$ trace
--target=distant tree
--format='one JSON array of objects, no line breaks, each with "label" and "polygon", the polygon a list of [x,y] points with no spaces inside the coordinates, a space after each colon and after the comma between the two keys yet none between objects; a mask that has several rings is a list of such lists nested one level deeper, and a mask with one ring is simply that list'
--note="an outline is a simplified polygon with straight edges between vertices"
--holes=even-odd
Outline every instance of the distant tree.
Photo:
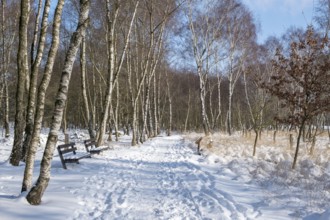
[{"label": "distant tree", "polygon": [[254,41],[256,36],[255,27],[252,17],[249,11],[242,5],[238,4],[237,7],[233,2],[233,10],[231,14],[227,23],[226,36],[228,43],[228,65],[227,69],[228,89],[228,106],[226,123],[228,135],[232,135],[233,105],[233,97],[236,86],[240,79],[245,67],[247,62],[248,54],[251,54],[250,48]]},{"label": "distant tree", "polygon": [[330,0],[318,0],[318,4],[316,8],[316,16],[314,17],[316,21],[319,25],[321,29],[325,30],[325,33],[328,33],[330,29]]},{"label": "distant tree", "polygon": [[205,135],[209,135],[211,133],[209,119],[207,113],[206,97],[208,80],[210,71],[215,65],[218,60],[213,57],[218,57],[217,55],[221,49],[221,42],[223,35],[223,30],[227,20],[228,13],[233,10],[233,8],[237,7],[236,1],[230,1],[231,5],[227,5],[224,1],[205,1],[203,2],[191,0],[188,3],[188,7],[186,11],[186,15],[188,19],[188,24],[191,37],[190,43],[192,48],[195,65],[199,81],[200,115],[201,113],[202,124]]},{"label": "distant tree", "polygon": [[252,128],[255,133],[255,137],[253,151],[253,156],[257,155],[256,154],[256,150],[257,144],[260,134],[262,130],[265,125],[265,113],[269,104],[270,96],[266,91],[259,86],[259,82],[268,81],[272,71],[271,59],[267,49],[265,46],[256,46],[254,52],[250,58],[255,61],[250,60],[249,63],[251,66],[246,69],[243,73],[243,79],[245,91],[246,101],[250,115],[251,123]]},{"label": "distant tree", "polygon": [[327,37],[322,38],[315,33],[313,27],[308,27],[303,38],[298,41],[292,41],[288,57],[285,56],[281,50],[277,50],[275,59],[273,61],[274,72],[269,82],[265,82],[263,85],[270,93],[276,96],[280,99],[282,107],[286,107],[290,110],[287,115],[276,119],[282,122],[292,124],[299,127],[295,154],[292,169],[295,168],[299,151],[299,145],[302,132],[306,123],[313,119],[313,117],[325,112],[329,112],[330,108],[330,63],[329,54],[330,45]]},{"label": "distant tree", "polygon": [[97,136],[97,144],[98,146],[102,145],[104,141],[103,138],[105,134],[109,118],[109,113],[112,108],[112,96],[115,85],[118,79],[118,76],[121,70],[129,43],[131,31],[133,26],[138,6],[140,1],[136,1],[134,7],[134,11],[130,19],[130,24],[127,32],[125,36],[125,40],[123,49],[120,55],[116,56],[118,52],[116,49],[116,29],[120,13],[123,7],[122,2],[116,0],[113,4],[108,0],[106,1],[107,17],[107,42],[108,54],[108,70],[107,87],[103,105],[103,111],[101,119],[100,126]]}]

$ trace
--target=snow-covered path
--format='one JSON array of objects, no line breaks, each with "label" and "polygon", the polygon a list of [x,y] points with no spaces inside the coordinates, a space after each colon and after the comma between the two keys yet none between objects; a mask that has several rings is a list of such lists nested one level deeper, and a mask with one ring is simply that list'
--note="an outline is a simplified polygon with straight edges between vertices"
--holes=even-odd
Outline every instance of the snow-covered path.
[{"label": "snow-covered path", "polygon": [[[82,188],[69,190],[77,197],[81,206],[85,207],[75,211],[73,219],[199,219],[255,219],[259,214],[251,204],[244,204],[242,199],[246,186],[226,177],[214,166],[208,166],[200,156],[196,155],[192,149],[187,146],[181,136],[155,138],[140,147],[133,147],[117,149],[100,156],[106,157],[106,163],[102,166],[92,175],[84,180]],[[229,186],[228,181],[232,182],[236,186]],[[237,191],[228,193],[228,189]],[[250,197],[253,189],[249,188]],[[240,199],[240,203],[236,202],[236,198]],[[245,201],[251,202],[251,197]],[[235,192],[238,197],[235,198]]]},{"label": "snow-covered path", "polygon": [[[278,164],[271,161],[240,155],[249,145],[230,144],[228,150],[223,144],[212,147],[219,153],[204,152],[202,156],[196,154],[196,145],[192,142],[198,138],[185,139],[181,136],[177,135],[172,137],[162,136],[151,139],[138,147],[130,147],[130,137],[126,136],[121,137],[119,142],[111,142],[113,149],[83,160],[78,164],[68,164],[68,170],[63,169],[56,151],[52,163],[51,180],[39,206],[32,206],[27,203],[24,194],[20,194],[24,164],[17,167],[11,166],[8,161],[12,142],[4,139],[0,145],[0,220],[64,220],[105,220],[112,219],[127,220],[134,219],[140,220],[176,219],[249,220],[289,220],[293,219],[314,220],[330,220],[330,210],[328,206],[330,200],[329,187],[330,165],[325,165],[326,170],[306,159],[300,163],[300,171],[293,172],[290,168],[291,162],[278,160]],[[87,136],[83,132],[73,137],[79,151],[85,151],[83,141]],[[40,148],[37,155],[34,182],[37,178],[43,150]],[[264,154],[283,158],[282,154],[275,155],[265,149]],[[44,147],[46,136],[42,136],[41,142]],[[225,142],[224,136],[217,143]]]}]

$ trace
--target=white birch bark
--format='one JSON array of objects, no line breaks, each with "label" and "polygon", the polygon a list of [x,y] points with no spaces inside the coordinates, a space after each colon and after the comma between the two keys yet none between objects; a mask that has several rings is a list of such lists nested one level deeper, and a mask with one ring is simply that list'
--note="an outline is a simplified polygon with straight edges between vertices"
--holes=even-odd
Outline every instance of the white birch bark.
[{"label": "white birch bark", "polygon": [[81,47],[80,59],[81,71],[81,84],[83,103],[86,121],[86,125],[87,125],[90,138],[91,139],[95,139],[95,133],[93,127],[92,117],[93,117],[90,110],[88,98],[87,94],[86,73],[86,41],[85,36],[82,40]]},{"label": "white birch bark", "polygon": [[[10,49],[14,41],[14,35],[11,40],[8,36],[7,37],[5,31],[6,29],[5,9],[6,7],[6,0],[2,0],[1,2],[2,18],[2,23],[1,27],[2,31],[2,67],[1,65],[2,70],[2,74],[1,78],[3,86],[3,90],[4,94],[3,93],[4,101],[4,120],[5,136],[7,139],[10,135],[9,120],[9,98],[8,81],[7,77],[8,73],[8,67],[10,63]],[[7,39],[7,43],[6,41],[5,39]]]},{"label": "white birch bark", "polygon": [[32,185],[33,169],[34,167],[35,157],[39,143],[40,134],[44,112],[46,93],[51,77],[56,56],[59,45],[59,39],[61,19],[64,4],[64,0],[59,0],[55,11],[53,25],[51,46],[48,55],[48,57],[44,71],[43,77],[41,81],[40,85],[38,89],[37,99],[36,112],[35,116],[32,136],[30,146],[27,150],[26,164],[24,172],[24,176],[21,190],[22,192],[26,191],[30,189]]},{"label": "white birch bark", "polygon": [[[25,135],[23,145],[22,155],[22,159],[25,160],[27,150],[30,146],[30,142],[32,137],[34,118],[36,102],[36,94],[39,68],[42,60],[42,56],[44,51],[47,31],[48,23],[48,19],[51,2],[51,0],[46,0],[43,12],[41,27],[37,52],[35,59],[31,58],[33,61],[31,69],[31,74],[29,90],[29,95],[28,100],[26,120]],[[38,22],[39,16],[38,14],[36,23],[35,38],[37,38],[36,36],[38,31],[38,27],[39,23]],[[32,46],[31,53],[33,55],[34,46]],[[39,2],[39,6],[41,6],[41,2]],[[38,13],[40,13],[40,9],[38,9]]]},{"label": "white birch bark", "polygon": [[115,11],[111,18],[111,5],[109,0],[107,0],[106,4],[107,8],[107,17],[109,25],[108,30],[108,45],[108,57],[109,55],[108,63],[109,67],[108,72],[109,73],[106,94],[103,106],[104,106],[103,113],[97,139],[97,145],[99,146],[103,144],[104,135],[106,130],[107,121],[108,121],[110,105],[113,91],[113,87],[117,79],[118,75],[121,70],[124,59],[129,41],[131,31],[139,3],[140,2],[136,0],[134,12],[132,16],[131,21],[128,32],[126,36],[126,40],[123,51],[119,60],[116,64],[115,55],[115,32],[117,17],[118,19],[119,8],[115,8]]},{"label": "white birch bark", "polygon": [[189,87],[188,97],[188,101],[187,106],[188,104],[187,108],[187,112],[185,120],[184,131],[186,134],[187,130],[188,122],[190,113],[190,109],[191,95],[191,90]]},{"label": "white birch bark", "polygon": [[10,157],[10,163],[14,166],[18,166],[21,158],[22,152],[23,136],[25,125],[25,120],[24,116],[25,112],[26,96],[25,97],[27,77],[29,71],[28,60],[27,35],[27,31],[29,19],[30,9],[30,0],[22,0],[20,7],[21,15],[20,13],[19,30],[19,42],[17,58],[17,69],[18,73],[16,95],[16,107],[15,124],[14,141],[13,146]]},{"label": "white birch bark", "polygon": [[166,80],[167,92],[169,104],[168,108],[169,112],[169,119],[167,131],[167,135],[170,136],[171,136],[172,128],[172,98],[171,91],[170,87],[169,78],[167,71],[165,72],[166,76]]},{"label": "white birch bark", "polygon": [[56,98],[55,107],[48,137],[45,149],[41,163],[40,173],[36,185],[32,187],[26,198],[29,203],[33,205],[38,205],[41,203],[41,199],[47,187],[50,180],[50,173],[51,163],[53,156],[54,151],[57,143],[59,130],[60,130],[63,113],[65,106],[66,106],[67,96],[73,66],[79,47],[88,25],[88,20],[90,4],[90,0],[80,0],[80,7],[79,20],[76,31],[71,37],[69,50],[67,52],[63,70],[62,72],[60,86]]}]

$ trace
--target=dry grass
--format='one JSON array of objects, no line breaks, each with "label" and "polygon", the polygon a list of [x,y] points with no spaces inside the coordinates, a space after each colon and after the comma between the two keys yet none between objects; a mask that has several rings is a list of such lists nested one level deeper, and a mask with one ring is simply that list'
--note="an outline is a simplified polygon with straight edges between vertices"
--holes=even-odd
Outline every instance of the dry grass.
[{"label": "dry grass", "polygon": [[[295,147],[297,134],[293,132],[293,147],[290,149],[289,138],[289,132],[277,132],[275,143],[273,140],[273,132],[263,132],[257,146],[257,153],[255,157],[252,156],[254,140],[254,133],[243,134],[238,132],[230,136],[223,133],[218,133],[206,138],[202,147],[206,150],[218,155],[222,162],[221,167],[227,167],[239,176],[249,173],[251,181],[255,182],[260,185],[265,197],[265,201],[275,201],[280,200],[282,204],[286,204],[294,209],[293,219],[298,219],[316,211],[321,212],[321,209],[328,207],[330,200],[330,144],[328,135],[325,132],[317,137],[314,153],[310,154],[311,142],[301,142],[297,168],[293,171],[291,167],[295,151]],[[204,134],[191,133],[184,137],[193,142]],[[212,140],[212,149],[207,149],[206,144]]]},{"label": "dry grass", "polygon": [[[249,132],[243,135],[241,132],[237,132],[230,136],[224,133],[216,133],[211,136],[206,137],[200,133],[191,133],[184,136],[194,143],[199,137],[203,137],[201,144],[201,149],[211,151],[211,152],[220,156],[248,157],[252,156],[253,147],[255,136],[254,132]],[[297,132],[290,132],[278,131],[276,134],[276,139],[274,143],[273,137],[274,131],[266,131],[261,133],[261,137],[258,141],[257,146],[257,153],[255,158],[272,162],[277,163],[282,160],[291,160],[294,155],[296,146]],[[320,165],[330,160],[330,144],[327,132],[324,132],[317,136],[315,148],[313,154],[310,154],[311,142],[304,142],[301,140],[300,144],[299,159],[312,159],[315,163]],[[293,144],[291,148],[290,146],[289,136],[291,133],[293,137]]]}]

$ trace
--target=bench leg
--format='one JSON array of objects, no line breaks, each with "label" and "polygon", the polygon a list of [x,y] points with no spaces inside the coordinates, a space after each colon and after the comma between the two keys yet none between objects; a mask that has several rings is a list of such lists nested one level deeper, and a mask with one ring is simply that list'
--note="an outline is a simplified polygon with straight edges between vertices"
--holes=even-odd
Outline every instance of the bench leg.
[{"label": "bench leg", "polygon": [[200,148],[200,144],[198,142],[197,153],[199,155],[201,155]]},{"label": "bench leg", "polygon": [[64,169],[67,169],[65,162],[62,162],[62,165]]}]

